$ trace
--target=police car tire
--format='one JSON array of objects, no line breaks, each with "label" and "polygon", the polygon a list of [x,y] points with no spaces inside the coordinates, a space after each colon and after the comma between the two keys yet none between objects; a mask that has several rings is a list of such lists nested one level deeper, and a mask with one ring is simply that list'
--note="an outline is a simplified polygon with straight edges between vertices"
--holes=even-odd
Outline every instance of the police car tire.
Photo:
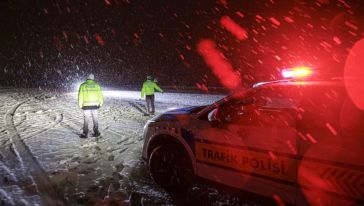
[{"label": "police car tire", "polygon": [[149,167],[150,173],[154,181],[168,192],[173,193],[186,192],[190,186],[191,180],[190,178],[192,169],[189,162],[189,158],[184,155],[178,148],[174,147],[166,146],[162,145],[155,148],[152,152],[149,159]]}]

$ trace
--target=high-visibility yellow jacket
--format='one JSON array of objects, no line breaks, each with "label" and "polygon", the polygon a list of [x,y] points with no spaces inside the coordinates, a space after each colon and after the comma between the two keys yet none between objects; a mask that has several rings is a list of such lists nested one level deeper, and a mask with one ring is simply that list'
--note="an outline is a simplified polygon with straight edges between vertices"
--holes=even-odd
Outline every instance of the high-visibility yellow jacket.
[{"label": "high-visibility yellow jacket", "polygon": [[80,85],[78,96],[78,99],[79,107],[83,109],[95,109],[101,107],[103,104],[103,98],[102,89],[101,87],[96,81],[88,79],[84,83]]},{"label": "high-visibility yellow jacket", "polygon": [[154,95],[155,91],[162,92],[164,91],[153,81],[151,80],[146,80],[143,84],[141,92],[141,97],[144,98],[144,95]]}]

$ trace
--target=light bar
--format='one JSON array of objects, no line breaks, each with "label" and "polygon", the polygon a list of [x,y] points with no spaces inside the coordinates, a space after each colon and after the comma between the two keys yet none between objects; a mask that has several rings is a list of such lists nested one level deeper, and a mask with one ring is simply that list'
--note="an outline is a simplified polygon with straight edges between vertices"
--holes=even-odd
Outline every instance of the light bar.
[{"label": "light bar", "polygon": [[286,69],[282,70],[282,74],[284,78],[304,78],[309,76],[313,73],[311,68],[307,67],[293,67],[295,68]]}]

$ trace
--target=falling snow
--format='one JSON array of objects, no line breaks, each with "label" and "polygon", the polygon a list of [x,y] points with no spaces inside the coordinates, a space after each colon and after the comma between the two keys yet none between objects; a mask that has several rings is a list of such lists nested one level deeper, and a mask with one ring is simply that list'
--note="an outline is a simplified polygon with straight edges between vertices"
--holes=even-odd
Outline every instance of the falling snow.
[{"label": "falling snow", "polygon": [[[55,1],[38,1],[35,5],[27,1],[5,1],[0,9],[2,32],[0,36],[0,114],[0,174],[7,178],[0,179],[0,204],[17,205],[39,205],[43,200],[37,195],[28,195],[38,191],[33,183],[38,181],[27,176],[26,164],[17,157],[16,151],[7,150],[11,142],[8,137],[20,136],[41,164],[37,166],[62,188],[73,188],[64,194],[74,202],[83,201],[98,192],[102,199],[93,199],[93,203],[111,203],[111,199],[119,197],[127,204],[164,204],[175,204],[173,198],[156,186],[148,176],[146,167],[139,160],[142,143],[142,129],[147,119],[138,109],[143,104],[137,92],[148,74],[155,77],[160,85],[168,91],[164,96],[157,95],[158,113],[176,107],[207,104],[222,97],[211,94],[228,94],[245,91],[255,83],[282,80],[282,69],[300,66],[307,66],[313,69],[318,78],[343,80],[348,97],[340,108],[331,108],[330,103],[340,100],[340,93],[333,91],[319,95],[309,101],[310,107],[297,107],[293,109],[297,123],[306,128],[302,131],[293,131],[297,142],[287,139],[281,140],[286,156],[300,154],[303,150],[311,158],[322,156],[330,160],[356,159],[357,151],[345,151],[345,155],[338,156],[330,150],[335,147],[342,149],[347,145],[364,147],[356,138],[340,139],[347,129],[362,127],[363,119],[361,112],[364,108],[364,69],[364,3],[360,0],[303,0],[235,1],[222,0],[164,1],[110,0],[94,1]],[[110,104],[102,115],[104,127],[108,137],[100,143],[79,141],[75,135],[80,127],[80,115],[74,97],[68,93],[77,91],[79,85],[91,73],[95,74],[97,81],[114,97],[109,97]],[[312,170],[310,164],[297,164],[297,184],[313,185],[333,194],[354,190],[359,194],[363,194],[363,175],[350,170],[338,172],[333,168]],[[241,204],[241,200],[226,198],[214,189],[197,187],[192,190],[210,203],[217,205]],[[320,205],[326,194],[321,191],[302,189],[301,193],[314,205]],[[267,147],[264,153],[270,161],[279,161],[281,154]],[[307,117],[311,107],[323,120],[318,122],[314,118],[307,124],[302,123]],[[280,206],[286,205],[278,194],[273,193],[269,196]],[[6,155],[13,158],[15,166],[6,165]],[[104,167],[97,158],[103,158],[112,167]],[[324,134],[319,134],[311,129],[315,126],[322,128]],[[356,179],[355,187],[341,180]],[[88,182],[84,188],[74,185],[79,181]],[[340,172],[339,182],[332,182],[333,176]],[[281,121],[285,127],[291,126],[288,119]],[[262,118],[263,111],[255,110],[254,114]],[[112,188],[123,187],[120,194]],[[341,146],[332,146],[341,141]],[[88,162],[97,166],[91,168]],[[66,170],[71,172],[64,177]]]}]

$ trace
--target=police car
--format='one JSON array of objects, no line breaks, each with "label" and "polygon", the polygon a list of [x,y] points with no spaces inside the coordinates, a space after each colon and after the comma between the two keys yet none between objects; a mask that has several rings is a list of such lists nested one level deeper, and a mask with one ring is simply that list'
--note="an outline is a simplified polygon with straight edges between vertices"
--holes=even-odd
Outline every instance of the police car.
[{"label": "police car", "polygon": [[220,184],[272,198],[280,203],[284,202],[296,205],[364,205],[364,111],[358,108],[348,95],[347,89],[342,80],[336,79],[324,81],[318,81],[302,78],[313,73],[307,68],[297,68],[283,71],[284,77],[303,77],[299,79],[291,79],[257,84],[247,91],[228,96],[208,106],[191,107],[169,111],[153,118],[145,124],[144,137],[143,158],[148,162],[151,175],[155,182],[170,192],[185,190],[194,181],[194,177],[200,177]]}]

